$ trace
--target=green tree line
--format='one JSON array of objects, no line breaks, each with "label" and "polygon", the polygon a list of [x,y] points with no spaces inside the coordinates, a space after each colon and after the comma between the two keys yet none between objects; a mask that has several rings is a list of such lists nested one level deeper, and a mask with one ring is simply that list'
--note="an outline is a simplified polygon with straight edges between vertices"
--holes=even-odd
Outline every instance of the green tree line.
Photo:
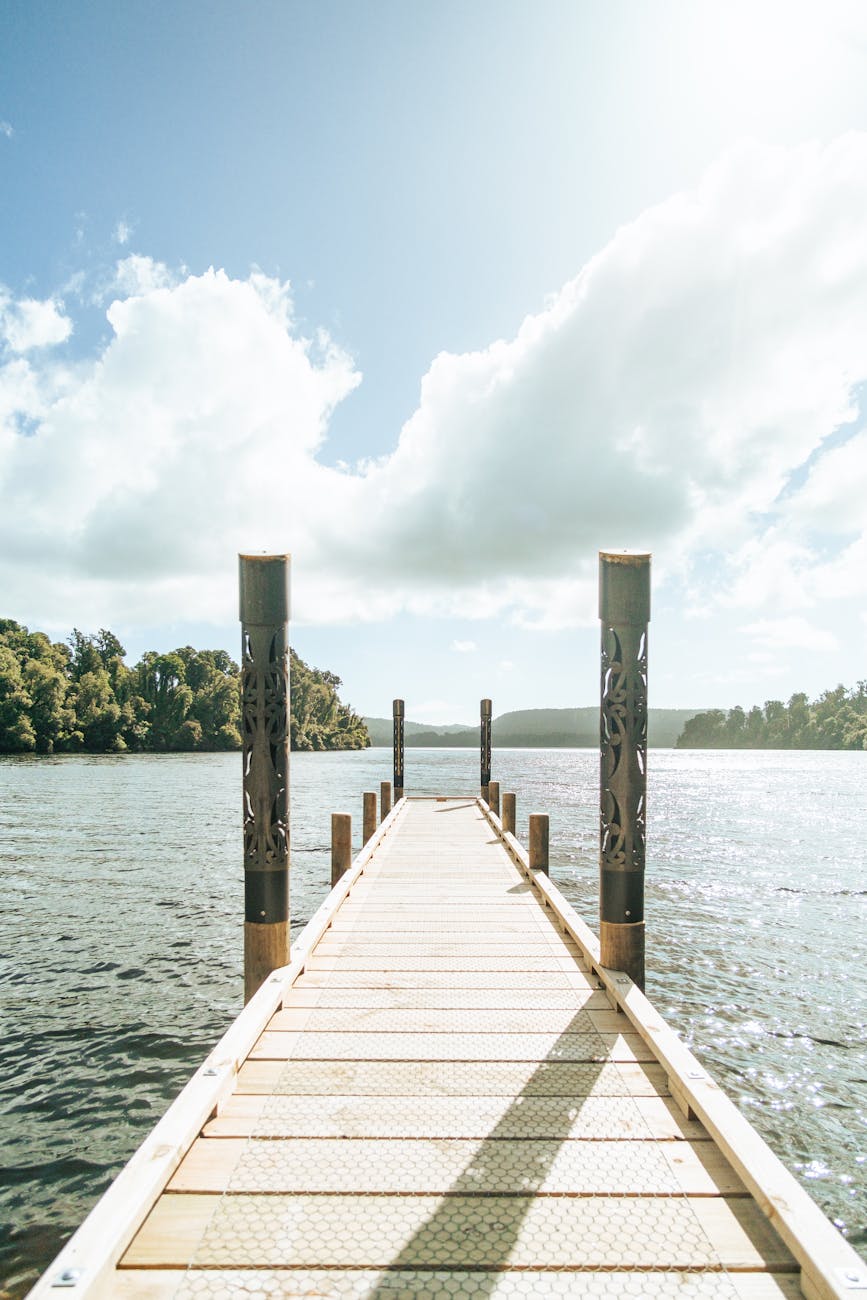
[{"label": "green tree line", "polygon": [[859,681],[855,687],[848,689],[841,685],[826,691],[811,703],[805,693],[794,693],[787,703],[777,700],[767,701],[763,707],[755,706],[747,711],[738,706],[728,711],[712,710],[697,715],[687,722],[677,742],[678,748],[867,749],[867,681]]},{"label": "green tree line", "polygon": [[[91,636],[74,629],[68,643],[53,642],[42,632],[31,632],[13,620],[0,620],[0,752],[150,752],[235,750],[241,748],[240,669],[225,650],[196,650],[188,646],[163,654],[147,651],[133,668],[125,663],[125,649],[114,634],[104,629]],[[331,673],[310,668],[291,650],[291,741],[293,750],[359,749],[370,744],[362,719],[338,698],[340,679]]]}]

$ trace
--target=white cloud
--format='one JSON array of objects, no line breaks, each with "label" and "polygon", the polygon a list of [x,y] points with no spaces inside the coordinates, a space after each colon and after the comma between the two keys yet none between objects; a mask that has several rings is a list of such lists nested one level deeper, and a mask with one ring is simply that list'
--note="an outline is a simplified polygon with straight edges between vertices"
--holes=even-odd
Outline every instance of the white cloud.
[{"label": "white cloud", "polygon": [[829,630],[814,626],[805,618],[798,616],[791,616],[784,618],[759,620],[743,627],[742,632],[753,639],[758,645],[775,649],[801,649],[819,652],[834,651],[837,647],[837,639]]},{"label": "white cloud", "polygon": [[133,232],[131,225],[122,219],[116,224],[113,234],[114,241],[123,247],[127,244]]},{"label": "white cloud", "polygon": [[[857,430],[857,386],[867,380],[867,135],[851,134],[830,145],[784,150],[745,145],[713,167],[693,191],[674,196],[625,228],[513,336],[472,354],[439,354],[422,380],[420,403],[388,456],[354,467],[327,468],[317,458],[331,412],[361,379],[350,359],[323,334],[299,337],[289,287],[256,271],[243,281],[213,270],[197,277],[136,254],[120,260],[104,293],[113,338],[93,362],[62,372],[46,353],[3,376],[0,413],[6,412],[0,459],[4,500],[16,503],[0,526],[9,580],[43,592],[42,609],[65,600],[79,618],[83,589],[107,617],[234,618],[234,551],[267,548],[295,551],[294,612],[300,619],[381,618],[396,612],[503,618],[536,628],[595,622],[596,551],[603,546],[653,549],[655,573],[690,582],[690,556],[715,557],[715,586],[702,599],[762,612],[753,628],[805,630],[804,611],[824,599],[823,576],[842,593],[867,570],[861,514],[867,448],[862,431],[841,448],[826,440],[846,422]],[[51,299],[26,330],[15,315],[20,340],[61,341],[72,326]],[[837,545],[818,548],[813,533],[837,528]]]},{"label": "white cloud", "polygon": [[166,265],[147,256],[132,254],[118,262],[106,290],[101,295],[101,301],[107,293],[115,293],[123,297],[131,297],[145,295],[160,289],[167,289],[177,284],[181,278],[170,271]]},{"label": "white cloud", "polygon": [[65,388],[50,363],[18,375],[16,388],[4,382],[10,405],[38,421],[37,436],[21,438],[11,417],[4,421],[0,441],[0,488],[5,502],[16,504],[0,517],[0,576],[11,608],[35,605],[56,619],[87,609],[94,624],[107,617],[157,621],[176,617],[234,619],[232,592],[236,551],[298,547],[305,556],[314,548],[305,529],[327,491],[314,458],[334,405],[359,381],[349,359],[325,341],[314,344],[292,333],[288,287],[254,278],[241,283],[213,270],[165,288],[165,275],[148,267],[161,286],[111,303],[107,313],[114,337],[96,361],[80,369]]},{"label": "white cloud", "polygon": [[471,640],[461,640],[456,639],[451,643],[451,648],[455,653],[465,654],[477,652],[477,645],[475,641]]},{"label": "white cloud", "polygon": [[14,134],[14,129],[11,123],[6,120],[0,120],[0,133],[7,138],[12,138]]},{"label": "white cloud", "polygon": [[64,313],[63,304],[52,299],[42,300],[29,299],[13,300],[11,296],[0,288],[0,343],[5,344],[10,351],[18,354],[64,342],[72,332],[72,322]]}]

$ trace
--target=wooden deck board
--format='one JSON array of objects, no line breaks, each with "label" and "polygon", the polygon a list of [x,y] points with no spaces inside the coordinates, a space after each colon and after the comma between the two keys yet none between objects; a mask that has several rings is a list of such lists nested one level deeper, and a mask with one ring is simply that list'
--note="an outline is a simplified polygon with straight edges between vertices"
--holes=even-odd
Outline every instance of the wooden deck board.
[{"label": "wooden deck board", "polygon": [[248,1095],[351,1095],[384,1097],[407,1096],[507,1097],[563,1096],[575,1099],[595,1095],[667,1096],[669,1091],[666,1073],[655,1063],[546,1063],[382,1062],[324,1062],[260,1060],[246,1060],[238,1073],[236,1090],[223,1104],[220,1113]]},{"label": "wooden deck board", "polygon": [[797,1277],[786,1274],[758,1273],[657,1273],[569,1271],[474,1272],[470,1271],[295,1269],[265,1270],[126,1270],[118,1274],[113,1295],[118,1300],[225,1300],[230,1297],[266,1297],[273,1300],[381,1300],[386,1297],[403,1300],[422,1295],[427,1300],[452,1300],[456,1297],[477,1297],[481,1300],[543,1300],[622,1300],[626,1296],[649,1300],[795,1300],[803,1295]]},{"label": "wooden deck board", "polygon": [[456,1194],[447,1196],[231,1194],[222,1196],[167,1193],[162,1196],[124,1258],[124,1266],[296,1267],[535,1268],[666,1268],[793,1269],[793,1259],[751,1199],[720,1197],[547,1197]]},{"label": "wooden deck board", "polygon": [[[517,1103],[514,1096],[392,1094],[384,1105],[382,1094],[334,1093],[282,1094],[274,1093],[266,1106],[258,1110],[252,1132],[261,1137],[373,1138],[502,1139],[519,1138],[558,1139],[580,1138],[598,1140],[652,1139],[662,1141],[703,1138],[707,1136],[699,1122],[686,1120],[671,1098],[621,1094],[578,1097],[547,1094],[523,1095]],[[209,1136],[237,1133],[224,1111],[205,1128]]]},{"label": "wooden deck board", "polygon": [[127,1249],[108,1295],[125,1300],[255,1295],[369,1298],[389,1295],[640,1297],[650,1300],[790,1300],[799,1294],[795,1259],[707,1129],[680,1109],[645,1032],[612,1007],[593,951],[557,909],[545,908],[476,800],[409,801],[318,932],[321,936],[237,1071],[234,1089],[217,1105]]},{"label": "wooden deck board", "polygon": [[649,1141],[563,1140],[562,1134],[553,1132],[550,1138],[458,1139],[358,1139],[351,1142],[290,1137],[275,1142],[260,1132],[252,1142],[243,1137],[198,1139],[169,1183],[169,1191],[199,1192],[268,1193],[446,1194],[457,1188],[480,1193],[585,1195],[697,1195],[746,1194],[743,1184],[711,1141],[670,1143]]}]

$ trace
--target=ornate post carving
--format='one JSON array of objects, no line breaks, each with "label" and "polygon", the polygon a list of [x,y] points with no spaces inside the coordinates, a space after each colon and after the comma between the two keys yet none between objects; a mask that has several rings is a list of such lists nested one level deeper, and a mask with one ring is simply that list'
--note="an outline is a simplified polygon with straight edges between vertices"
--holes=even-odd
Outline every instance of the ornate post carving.
[{"label": "ornate post carving", "polygon": [[403,797],[404,791],[404,701],[396,698],[393,702],[393,795],[395,804]]},{"label": "ornate post carving", "polygon": [[603,966],[625,970],[640,988],[644,989],[644,898],[647,728],[647,634],[650,615],[650,554],[600,551],[601,687],[600,739],[600,959]]},{"label": "ornate post carving", "polygon": [[492,719],[492,700],[483,698],[480,702],[480,774],[481,796],[485,801],[489,802],[489,786],[491,778],[491,741]]},{"label": "ornate post carving", "polygon": [[289,698],[287,627],[289,612],[289,555],[240,555],[239,560],[240,615],[242,632],[243,843],[245,880],[245,1002],[251,998],[270,971],[289,962],[288,880],[289,866]]}]

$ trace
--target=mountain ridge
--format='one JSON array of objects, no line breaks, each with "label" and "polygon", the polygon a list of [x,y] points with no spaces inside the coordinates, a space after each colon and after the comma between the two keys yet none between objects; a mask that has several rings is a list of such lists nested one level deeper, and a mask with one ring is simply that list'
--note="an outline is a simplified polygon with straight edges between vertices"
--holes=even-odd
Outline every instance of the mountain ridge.
[{"label": "mountain ridge", "polygon": [[[599,712],[598,705],[578,708],[532,709],[508,711],[494,718],[492,725],[492,743],[503,748],[548,748],[597,747],[599,742]],[[465,727],[460,724],[436,725],[419,723],[406,719],[404,726],[405,747],[476,747],[479,743],[479,726]],[[648,745],[655,748],[674,748],[687,721],[701,713],[701,709],[652,709],[648,710]],[[392,746],[393,719],[364,717],[372,747]]]}]

